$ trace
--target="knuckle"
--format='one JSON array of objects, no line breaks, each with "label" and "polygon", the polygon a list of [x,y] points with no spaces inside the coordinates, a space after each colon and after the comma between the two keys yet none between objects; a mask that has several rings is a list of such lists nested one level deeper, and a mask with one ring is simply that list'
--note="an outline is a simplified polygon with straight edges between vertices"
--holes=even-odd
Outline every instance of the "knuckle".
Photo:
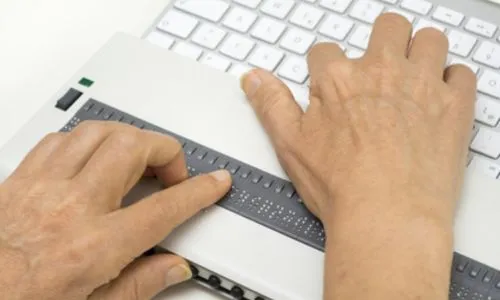
[{"label": "knuckle", "polygon": [[412,25],[407,18],[397,13],[392,12],[388,12],[379,16],[378,20],[376,20],[380,23],[386,24],[392,28],[399,28],[403,27],[404,28],[408,28],[408,29],[412,27]]},{"label": "knuckle", "polygon": [[58,143],[62,141],[66,135],[66,134],[58,132],[54,132],[46,135],[43,139],[41,143],[43,144],[47,144]]},{"label": "knuckle", "polygon": [[130,131],[126,130],[128,131],[118,131],[113,133],[109,138],[112,144],[118,145],[121,147],[126,149],[136,147],[141,144],[140,143],[140,138],[138,133],[134,131]]},{"label": "knuckle", "polygon": [[339,75],[344,76],[351,76],[353,72],[353,66],[350,60],[343,60],[341,61],[337,61],[329,63],[325,68],[326,68],[326,75],[331,78],[335,78],[339,76]]},{"label": "knuckle", "polygon": [[106,125],[104,122],[91,120],[85,120],[77,126],[75,131],[76,133],[80,133],[97,132],[102,130]]}]

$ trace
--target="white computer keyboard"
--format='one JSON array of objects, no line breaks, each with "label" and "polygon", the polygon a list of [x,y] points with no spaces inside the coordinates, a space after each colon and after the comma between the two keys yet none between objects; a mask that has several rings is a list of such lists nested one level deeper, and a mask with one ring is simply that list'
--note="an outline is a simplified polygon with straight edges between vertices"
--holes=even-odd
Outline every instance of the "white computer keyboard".
[{"label": "white computer keyboard", "polygon": [[468,65],[478,76],[478,95],[476,111],[476,123],[472,140],[469,167],[477,168],[495,178],[500,178],[500,39],[497,25],[423,0],[231,0],[177,0],[171,5],[156,26],[145,38],[151,42],[225,72],[239,76],[254,67],[262,68],[273,72],[287,84],[301,106],[306,106],[308,101],[308,72],[305,53],[317,42],[334,42],[340,45],[350,58],[360,58],[366,50],[374,21],[382,12],[398,12],[414,24],[415,32],[425,27],[434,27],[446,33],[450,41],[449,64],[462,63]]}]

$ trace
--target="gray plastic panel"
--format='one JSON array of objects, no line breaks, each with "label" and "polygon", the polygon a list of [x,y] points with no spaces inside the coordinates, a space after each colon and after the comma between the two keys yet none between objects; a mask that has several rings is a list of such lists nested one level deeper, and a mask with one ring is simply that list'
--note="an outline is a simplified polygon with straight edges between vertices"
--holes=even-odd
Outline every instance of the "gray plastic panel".
[{"label": "gray plastic panel", "polygon": [[[142,120],[95,100],[90,99],[60,131],[70,131],[81,122],[87,120],[98,120],[102,121],[111,120],[130,124],[139,128],[171,135],[178,139],[183,145],[189,171],[191,176],[220,169],[227,169],[233,174],[233,188],[218,205],[233,212],[314,248],[324,252],[325,238],[325,233],[321,222],[307,210],[290,182],[274,176],[223,154],[212,150],[186,138]],[[452,270],[452,278],[450,288],[450,300],[500,300],[500,272],[455,252]]]}]

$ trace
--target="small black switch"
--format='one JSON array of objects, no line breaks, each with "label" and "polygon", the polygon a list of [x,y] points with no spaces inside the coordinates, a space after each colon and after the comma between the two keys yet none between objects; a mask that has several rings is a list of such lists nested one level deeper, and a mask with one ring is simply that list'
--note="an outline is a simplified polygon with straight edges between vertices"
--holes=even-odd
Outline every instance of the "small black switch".
[{"label": "small black switch", "polygon": [[469,274],[472,278],[476,278],[481,270],[480,268],[474,267],[469,273]]},{"label": "small black switch", "polygon": [[244,293],[244,291],[239,287],[236,286],[231,289],[231,295],[236,299],[243,299]]},{"label": "small black switch", "polygon": [[191,265],[190,264],[190,269],[193,277],[197,277],[199,275],[199,271],[195,266]]},{"label": "small black switch", "polygon": [[208,279],[208,284],[212,287],[216,289],[220,287],[221,282],[219,278],[213,275],[211,275]]},{"label": "small black switch", "polygon": [[62,110],[67,111],[83,94],[83,93],[75,89],[71,88],[68,92],[59,99],[56,105],[56,107]]},{"label": "small black switch", "polygon": [[488,272],[484,275],[483,280],[483,282],[486,283],[490,283],[492,281],[493,277],[494,274],[492,272]]}]

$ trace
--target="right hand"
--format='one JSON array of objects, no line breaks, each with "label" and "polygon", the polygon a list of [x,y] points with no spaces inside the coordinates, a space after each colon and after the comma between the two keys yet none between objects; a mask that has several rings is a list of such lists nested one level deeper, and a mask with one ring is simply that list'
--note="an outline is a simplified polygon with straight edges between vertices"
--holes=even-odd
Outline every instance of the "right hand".
[{"label": "right hand", "polygon": [[310,105],[305,113],[299,108],[287,87],[272,75],[261,70],[253,70],[243,78],[242,85],[251,103],[271,138],[281,163],[308,206],[327,225],[333,217],[361,215],[370,220],[373,215],[391,220],[424,217],[448,228],[452,225],[454,208],[459,197],[473,119],[476,76],[465,66],[445,67],[449,42],[441,32],[428,28],[417,33],[411,44],[412,26],[404,17],[387,13],[377,20],[367,52],[362,59],[349,60],[336,44],[318,44],[312,50],[308,59],[311,78]]}]

